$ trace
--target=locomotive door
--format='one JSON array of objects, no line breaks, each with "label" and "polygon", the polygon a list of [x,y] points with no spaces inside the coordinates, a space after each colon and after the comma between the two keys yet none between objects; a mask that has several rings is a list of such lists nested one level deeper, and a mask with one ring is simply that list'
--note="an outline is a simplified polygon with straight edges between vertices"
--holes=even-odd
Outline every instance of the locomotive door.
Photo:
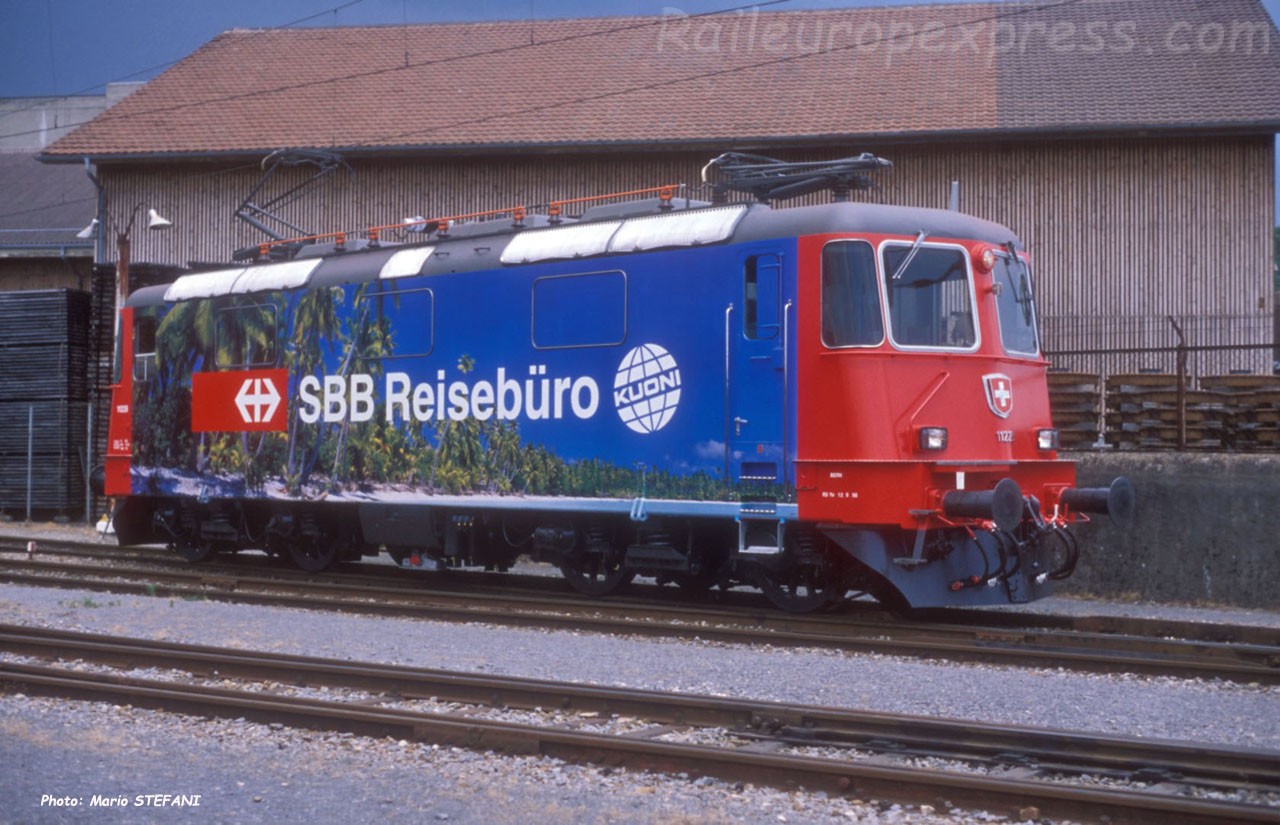
[{"label": "locomotive door", "polygon": [[787,317],[790,308],[784,301],[782,257],[776,253],[751,255],[743,261],[740,301],[726,311],[726,475],[734,482],[743,482],[764,487],[786,483],[785,440],[785,380]]}]

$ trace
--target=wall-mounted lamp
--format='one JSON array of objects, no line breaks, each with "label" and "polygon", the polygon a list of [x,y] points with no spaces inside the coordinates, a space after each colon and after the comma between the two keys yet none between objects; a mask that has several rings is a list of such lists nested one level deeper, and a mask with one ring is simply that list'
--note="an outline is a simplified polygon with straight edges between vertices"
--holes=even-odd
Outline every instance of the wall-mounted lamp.
[{"label": "wall-mounted lamp", "polygon": [[159,215],[156,209],[150,208],[148,211],[148,230],[162,230],[172,228],[173,225],[171,221]]},{"label": "wall-mounted lamp", "polygon": [[[138,203],[133,209],[124,230],[117,235],[117,314],[128,294],[130,254],[130,234],[142,205]],[[148,208],[147,230],[166,230],[172,228],[172,222],[162,216],[153,208]]]},{"label": "wall-mounted lamp", "polygon": [[95,237],[97,233],[99,224],[99,220],[95,217],[88,225],[78,232],[77,232],[75,237],[82,239],[87,239]]}]

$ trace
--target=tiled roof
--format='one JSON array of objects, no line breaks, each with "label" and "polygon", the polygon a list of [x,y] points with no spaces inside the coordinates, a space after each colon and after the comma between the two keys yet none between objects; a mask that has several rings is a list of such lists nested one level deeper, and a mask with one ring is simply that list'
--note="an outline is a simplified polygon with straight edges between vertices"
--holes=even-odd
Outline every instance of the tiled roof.
[{"label": "tiled roof", "polygon": [[1280,36],[1258,0],[1044,0],[1028,2],[731,14],[703,17],[624,18],[225,32],[117,105],[46,150],[48,158],[259,153],[285,147],[380,151],[526,146],[538,147],[683,145],[1005,134],[1204,129],[1273,131],[1280,127]]},{"label": "tiled roof", "polygon": [[36,255],[40,249],[58,252],[76,249],[92,254],[94,239],[79,239],[75,234],[87,225],[97,212],[97,195],[94,187],[82,168],[71,166],[53,167],[39,162],[33,153],[0,153],[0,229],[0,253],[23,251]]}]

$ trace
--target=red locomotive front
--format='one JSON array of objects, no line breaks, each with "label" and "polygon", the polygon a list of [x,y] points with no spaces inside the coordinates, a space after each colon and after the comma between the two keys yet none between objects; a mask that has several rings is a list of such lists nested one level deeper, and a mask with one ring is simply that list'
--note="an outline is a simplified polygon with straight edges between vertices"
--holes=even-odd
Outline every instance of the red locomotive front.
[{"label": "red locomotive front", "polygon": [[[822,532],[897,590],[877,593],[883,599],[913,605],[1024,601],[1044,594],[1046,580],[1068,576],[1078,555],[1074,538],[1063,528],[1081,512],[1109,512],[1123,519],[1132,507],[1132,492],[1122,479],[1110,490],[1076,491],[1074,465],[1057,457],[1058,438],[1051,421],[1046,379],[1047,364],[1040,349],[1029,261],[1009,229],[941,210],[882,210],[863,233],[811,235],[800,240],[797,448],[796,477],[800,520],[824,525]],[[913,234],[900,234],[903,225],[922,227]]]}]

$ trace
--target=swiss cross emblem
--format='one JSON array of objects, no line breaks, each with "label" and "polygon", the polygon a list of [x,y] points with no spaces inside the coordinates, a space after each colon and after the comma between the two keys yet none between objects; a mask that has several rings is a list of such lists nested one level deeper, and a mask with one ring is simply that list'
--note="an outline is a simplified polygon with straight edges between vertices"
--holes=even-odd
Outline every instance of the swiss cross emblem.
[{"label": "swiss cross emblem", "polygon": [[195,373],[192,377],[192,432],[283,432],[287,430],[288,417],[284,394],[288,385],[288,371],[281,369]]},{"label": "swiss cross emblem", "polygon": [[997,373],[984,375],[982,379],[989,408],[997,416],[1001,418],[1007,418],[1011,413],[1013,406],[1012,380],[1006,375]]}]

